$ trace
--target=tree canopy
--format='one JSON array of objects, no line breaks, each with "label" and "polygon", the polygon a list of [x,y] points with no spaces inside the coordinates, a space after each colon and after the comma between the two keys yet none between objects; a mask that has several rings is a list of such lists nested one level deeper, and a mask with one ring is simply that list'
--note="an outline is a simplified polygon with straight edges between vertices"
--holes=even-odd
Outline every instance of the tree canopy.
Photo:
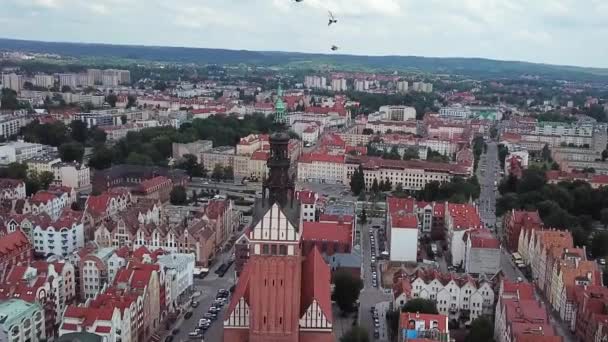
[{"label": "tree canopy", "polygon": [[340,338],[340,342],[370,342],[369,335],[367,331],[367,330],[359,326],[354,326]]},{"label": "tree canopy", "polygon": [[182,205],[187,204],[188,200],[188,195],[187,197],[186,189],[182,186],[176,186],[171,190],[170,195],[170,200],[171,204],[176,205]]},{"label": "tree canopy", "polygon": [[493,342],[494,326],[492,321],[484,316],[482,316],[472,321],[469,332],[465,339],[465,342]]},{"label": "tree canopy", "polygon": [[352,312],[355,307],[355,303],[359,297],[360,291],[363,287],[363,283],[361,279],[354,276],[348,271],[341,270],[334,273],[333,280],[335,286],[334,288],[333,297],[341,311],[345,313]]},{"label": "tree canopy", "polygon": [[438,313],[435,301],[427,299],[419,298],[415,298],[410,300],[403,305],[401,309],[402,312],[421,313],[434,314]]},{"label": "tree canopy", "polygon": [[469,201],[469,199],[475,199],[479,198],[480,192],[480,185],[476,177],[476,175],[466,180],[460,177],[454,177],[451,182],[443,183],[436,181],[432,181],[426,184],[424,188],[417,195],[418,200],[430,202],[435,201],[448,201],[456,203],[463,203]]}]

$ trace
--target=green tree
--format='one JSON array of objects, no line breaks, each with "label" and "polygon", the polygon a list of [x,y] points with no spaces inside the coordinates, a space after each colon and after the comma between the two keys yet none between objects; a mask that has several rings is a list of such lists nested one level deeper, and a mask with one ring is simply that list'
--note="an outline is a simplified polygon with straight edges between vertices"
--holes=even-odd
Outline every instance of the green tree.
[{"label": "green tree", "polygon": [[105,101],[111,106],[109,107],[115,108],[117,103],[118,99],[117,95],[113,93],[111,93],[107,95]]},{"label": "green tree", "polygon": [[367,216],[365,208],[363,208],[360,214],[360,216],[359,218],[361,223],[363,224],[367,223]]},{"label": "green tree", "polygon": [[19,109],[19,102],[17,97],[17,93],[13,90],[8,88],[2,88],[1,93],[0,100],[0,104],[2,109],[13,110]]},{"label": "green tree", "polygon": [[128,120],[127,116],[125,115],[121,115],[120,120],[121,118],[121,123],[122,125],[126,125]]},{"label": "green tree", "polygon": [[602,208],[600,212],[600,221],[605,227],[608,226],[608,208]]},{"label": "green tree", "polygon": [[152,160],[148,155],[136,152],[130,152],[125,161],[127,164],[134,165],[140,165],[144,166],[149,165],[153,165],[153,161]]},{"label": "green tree", "polygon": [[191,154],[185,154],[182,160],[177,164],[177,168],[185,170],[187,174],[191,177],[202,177],[202,167],[198,162],[196,156]]},{"label": "green tree", "polygon": [[84,147],[81,143],[75,142],[71,142],[69,143],[65,143],[59,146],[59,154],[62,161],[67,162],[71,162],[75,161],[81,163],[84,155]]},{"label": "green tree", "polygon": [[367,331],[367,330],[359,326],[354,326],[340,338],[340,342],[370,342],[369,335]]},{"label": "green tree", "polygon": [[94,150],[93,154],[89,160],[89,166],[97,170],[108,169],[112,164],[113,158],[113,152],[105,146],[101,145]]},{"label": "green tree", "polygon": [[602,159],[602,161],[606,161],[607,158],[608,160],[608,150],[606,149],[604,150],[603,150],[601,155]]},{"label": "green tree", "polygon": [[467,336],[465,339],[465,342],[492,342],[493,340],[494,326],[493,322],[486,317],[482,316],[473,321],[471,324],[471,327]]},{"label": "green tree", "polygon": [[354,310],[356,301],[358,300],[360,292],[363,287],[363,283],[361,279],[352,275],[349,271],[340,270],[335,272],[333,277],[334,287],[333,298],[340,309],[344,313],[348,313]]},{"label": "green tree", "polygon": [[406,160],[419,159],[419,155],[417,150],[415,148],[409,147],[405,150],[403,157],[403,160]]},{"label": "green tree", "polygon": [[186,191],[184,187],[182,186],[176,186],[171,190],[170,195],[170,200],[171,204],[176,205],[183,205],[187,204],[188,200]]},{"label": "green tree", "polygon": [[107,134],[101,129],[97,127],[96,127],[92,129],[91,128],[90,133],[89,133],[94,144],[96,145],[105,143],[107,139]]},{"label": "green tree", "polygon": [[198,199],[198,194],[197,196],[196,190],[192,190],[192,193],[191,200],[193,203],[197,203]]},{"label": "green tree", "polygon": [[550,148],[549,148],[548,144],[545,144],[541,152],[542,159],[545,161],[550,161],[552,160]]},{"label": "green tree", "polygon": [[379,186],[378,182],[376,178],[375,177],[372,184],[372,188],[371,189],[374,194],[377,194],[379,191]]},{"label": "green tree", "polygon": [[233,180],[234,178],[234,170],[232,166],[225,166],[223,170],[223,178],[226,180]]},{"label": "green tree", "polygon": [[584,246],[588,245],[589,241],[589,234],[587,231],[580,227],[576,227],[571,230],[571,231],[573,238],[573,242],[575,246]]},{"label": "green tree", "polygon": [[596,233],[592,239],[591,248],[592,255],[596,258],[600,258],[604,257],[608,255],[608,232],[604,231]]},{"label": "green tree", "polygon": [[432,300],[420,298],[416,298],[411,300],[410,300],[403,305],[401,309],[402,312],[419,313],[434,314],[438,314],[437,308],[436,306],[436,302]]},{"label": "green tree", "polygon": [[61,92],[64,93],[71,92],[71,87],[67,85],[63,85],[61,88]]},{"label": "green tree", "polygon": [[220,181],[224,176],[224,172],[223,168],[221,164],[216,164],[214,167],[213,172],[212,170],[211,178],[217,181]]},{"label": "green tree", "polygon": [[386,159],[396,160],[400,160],[401,158],[401,156],[398,150],[397,146],[393,145],[391,148],[389,153],[386,153],[383,157]]},{"label": "green tree", "polygon": [[128,101],[126,107],[128,109],[132,107],[136,106],[136,96],[134,95],[128,95],[127,100]]},{"label": "green tree", "polygon": [[363,170],[361,165],[356,169],[351,176],[350,182],[350,186],[351,190],[355,196],[359,196],[365,189],[365,184]]},{"label": "green tree", "polygon": [[38,175],[38,181],[42,189],[47,190],[52,183],[54,182],[55,178],[54,173],[48,171],[44,171]]},{"label": "green tree", "polygon": [[84,144],[87,139],[87,135],[88,131],[86,123],[80,120],[72,120],[69,126],[70,130],[71,138],[76,141]]}]

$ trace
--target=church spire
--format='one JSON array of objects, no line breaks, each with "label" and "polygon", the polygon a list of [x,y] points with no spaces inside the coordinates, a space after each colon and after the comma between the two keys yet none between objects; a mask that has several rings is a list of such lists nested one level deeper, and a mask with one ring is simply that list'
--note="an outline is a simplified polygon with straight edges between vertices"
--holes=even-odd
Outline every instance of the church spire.
[{"label": "church spire", "polygon": [[275,103],[275,114],[274,121],[280,128],[281,130],[286,124],[286,107],[283,101],[282,96],[283,98],[283,93],[282,88],[280,82],[279,83],[277,90],[277,97]]}]

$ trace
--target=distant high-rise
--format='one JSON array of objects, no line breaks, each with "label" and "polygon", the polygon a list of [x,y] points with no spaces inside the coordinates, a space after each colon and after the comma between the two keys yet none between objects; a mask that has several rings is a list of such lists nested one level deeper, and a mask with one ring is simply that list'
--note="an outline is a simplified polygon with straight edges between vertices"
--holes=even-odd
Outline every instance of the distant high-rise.
[{"label": "distant high-rise", "polygon": [[71,74],[60,74],[58,75],[59,79],[59,83],[60,87],[62,87],[67,86],[71,88],[75,88],[77,85],[77,74],[73,74],[69,73]]},{"label": "distant high-rise", "polygon": [[325,77],[313,76],[306,76],[305,79],[304,84],[306,88],[317,89],[321,88],[322,89],[326,89],[327,83],[327,81]]},{"label": "distant high-rise", "polygon": [[336,92],[340,92],[345,91],[348,89],[347,86],[347,80],[343,78],[340,78],[336,79],[332,79],[332,90]]},{"label": "distant high-rise", "polygon": [[2,88],[8,88],[18,92],[23,88],[23,77],[20,75],[13,73],[9,74],[3,74],[2,77]]},{"label": "distant high-rise", "polygon": [[98,69],[88,69],[87,72],[88,78],[89,76],[89,81],[90,85],[101,85],[102,83],[102,71]]},{"label": "distant high-rise", "polygon": [[40,74],[38,74],[34,76],[34,85],[38,86],[39,87],[50,88],[54,86],[55,79],[54,76],[50,75]]},{"label": "distant high-rise", "polygon": [[409,82],[407,81],[401,81],[397,82],[397,92],[402,93],[407,93],[409,90]]}]

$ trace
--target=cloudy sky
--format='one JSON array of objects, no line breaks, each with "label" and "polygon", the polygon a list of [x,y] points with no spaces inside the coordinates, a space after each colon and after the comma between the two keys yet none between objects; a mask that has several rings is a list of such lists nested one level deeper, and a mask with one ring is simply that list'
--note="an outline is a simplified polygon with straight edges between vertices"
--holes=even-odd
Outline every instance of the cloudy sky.
[{"label": "cloudy sky", "polygon": [[[365,55],[407,55],[448,57],[475,57],[597,67],[608,67],[608,0],[305,0],[297,4],[294,0],[0,0],[0,37],[40,40],[199,47],[328,53],[332,44],[340,46],[342,53]],[[338,25],[327,28],[327,10],[332,10],[339,19]]]}]

